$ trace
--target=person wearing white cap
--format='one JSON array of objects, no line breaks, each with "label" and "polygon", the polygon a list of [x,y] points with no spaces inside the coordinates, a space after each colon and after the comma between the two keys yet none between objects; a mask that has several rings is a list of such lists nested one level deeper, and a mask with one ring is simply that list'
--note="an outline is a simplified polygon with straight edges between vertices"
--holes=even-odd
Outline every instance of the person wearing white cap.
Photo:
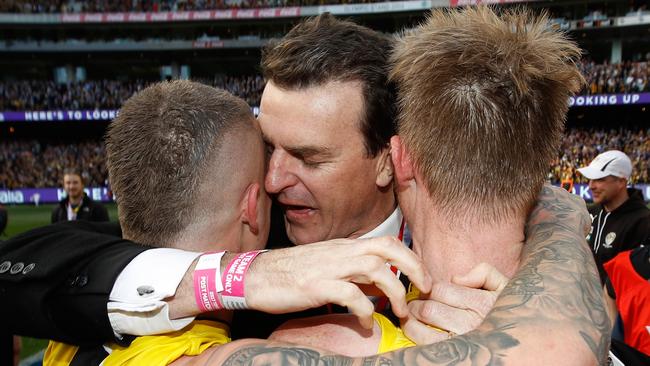
[{"label": "person wearing white cap", "polygon": [[638,246],[650,236],[650,210],[646,207],[641,192],[633,188],[627,188],[628,180],[632,172],[632,165],[628,156],[623,152],[616,150],[610,150],[598,155],[588,166],[578,169],[580,173],[588,179],[593,198],[595,204],[589,210],[592,217],[592,225],[587,239],[594,254],[602,282],[606,275],[602,265],[616,256],[619,252],[631,249]]}]

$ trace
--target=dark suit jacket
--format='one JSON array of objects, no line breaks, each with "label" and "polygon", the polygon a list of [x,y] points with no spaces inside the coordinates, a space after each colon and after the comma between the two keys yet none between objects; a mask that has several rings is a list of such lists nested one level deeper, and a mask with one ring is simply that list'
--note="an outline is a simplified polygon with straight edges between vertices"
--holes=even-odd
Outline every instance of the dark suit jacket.
[{"label": "dark suit jacket", "polygon": [[[132,259],[143,251],[151,248],[121,239],[121,232],[117,224],[82,221],[72,221],[51,225],[30,231],[15,237],[0,245],[0,325],[7,325],[7,332],[34,337],[47,338],[84,346],[91,346],[113,340],[126,344],[129,340],[116,340],[108,318],[106,305],[115,280],[122,270]],[[236,313],[232,333],[233,339],[253,337],[265,338],[278,326],[288,319],[324,314],[323,308],[294,314],[272,315],[254,311]],[[282,213],[278,206],[274,205],[272,209],[271,229],[268,247],[276,248],[291,245],[286,235]],[[10,261],[10,267],[3,272],[2,264]],[[20,262],[23,267],[19,272],[17,266],[12,274],[11,269]]]},{"label": "dark suit jacket", "polygon": [[[84,196],[81,205],[77,214],[77,220],[83,220],[101,222],[105,222],[109,221],[109,217],[107,209],[99,202],[94,201],[84,193]],[[51,222],[54,223],[68,221],[67,210],[68,199],[67,197],[62,200],[59,203],[53,210],[51,216]]]},{"label": "dark suit jacket", "polygon": [[98,344],[115,338],[108,319],[106,306],[114,281],[125,266],[136,256],[150,248],[121,239],[118,224],[75,221],[51,225],[24,233],[0,244],[0,322],[2,329],[14,334],[51,339],[82,345]]}]

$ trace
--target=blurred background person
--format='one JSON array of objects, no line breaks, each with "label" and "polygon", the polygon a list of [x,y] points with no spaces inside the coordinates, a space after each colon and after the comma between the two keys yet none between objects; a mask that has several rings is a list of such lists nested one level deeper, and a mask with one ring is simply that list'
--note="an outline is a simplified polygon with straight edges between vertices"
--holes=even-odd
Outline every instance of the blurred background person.
[{"label": "blurred background person", "polygon": [[601,280],[604,284],[605,274],[603,264],[613,258],[620,252],[638,247],[650,234],[650,210],[646,207],[641,192],[633,188],[627,188],[628,180],[632,173],[632,165],[628,156],[619,150],[610,150],[599,155],[587,166],[577,170],[589,180],[589,187],[592,191],[594,203],[589,209],[592,220],[592,225],[587,240],[593,252],[598,267]]},{"label": "blurred background person", "polygon": [[93,221],[109,221],[108,213],[105,207],[101,203],[93,201],[84,191],[83,179],[78,170],[72,168],[68,168],[64,170],[63,187],[67,196],[53,209],[51,221],[54,223],[64,221],[84,220]]},{"label": "blurred background person", "polygon": [[[613,342],[612,347],[623,351],[628,359],[634,359],[639,365],[650,365],[650,305],[650,256],[650,246],[642,246],[635,249],[621,252],[613,259],[604,264],[607,275],[605,290],[605,299],[608,304],[610,319],[616,331],[619,326],[621,328],[623,345]],[[634,350],[629,350],[626,346],[630,347]],[[617,323],[619,316],[621,321]]]}]

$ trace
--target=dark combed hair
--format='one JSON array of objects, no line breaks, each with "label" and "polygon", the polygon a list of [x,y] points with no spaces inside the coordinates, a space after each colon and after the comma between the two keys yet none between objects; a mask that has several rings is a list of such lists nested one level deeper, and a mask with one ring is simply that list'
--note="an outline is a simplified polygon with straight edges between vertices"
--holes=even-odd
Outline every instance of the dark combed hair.
[{"label": "dark combed hair", "polygon": [[261,66],[264,77],[280,87],[287,89],[298,89],[321,85],[334,81],[360,81],[362,85],[365,106],[360,128],[365,140],[367,154],[373,157],[388,146],[390,138],[395,132],[395,89],[387,79],[388,61],[393,44],[392,38],[352,22],[338,19],[327,13],[298,23],[282,40],[268,44],[263,50]]},{"label": "dark combed hair", "polygon": [[568,108],[569,97],[585,83],[576,64],[581,54],[580,49],[561,32],[551,27],[546,16],[536,16],[522,9],[506,11],[500,17],[490,7],[480,6],[460,9],[434,11],[423,24],[406,33],[398,40],[393,57],[392,79],[398,83],[400,112],[398,129],[430,194],[438,207],[449,214],[469,210],[491,222],[529,210],[539,192],[552,159],[556,156]]},{"label": "dark combed hair", "polygon": [[210,163],[216,156],[225,134],[246,124],[252,126],[252,114],[248,105],[242,100],[222,90],[191,81],[174,81],[155,84],[139,92],[124,103],[119,114],[109,127],[106,138],[107,162],[110,182],[118,203],[119,218],[125,236],[140,243],[167,246],[194,218],[200,186]]}]

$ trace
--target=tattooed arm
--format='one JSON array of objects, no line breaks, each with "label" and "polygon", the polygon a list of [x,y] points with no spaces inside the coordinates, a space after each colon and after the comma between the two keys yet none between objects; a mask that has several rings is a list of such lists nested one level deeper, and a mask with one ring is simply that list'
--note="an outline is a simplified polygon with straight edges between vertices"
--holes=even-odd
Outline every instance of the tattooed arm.
[{"label": "tattooed arm", "polygon": [[609,322],[601,294],[600,282],[591,253],[584,240],[585,230],[589,221],[583,201],[560,189],[544,187],[538,205],[531,214],[521,267],[500,295],[493,309],[479,328],[469,333],[435,344],[415,347],[381,355],[363,358],[352,358],[334,355],[311,348],[287,345],[260,340],[242,340],[211,350],[191,361],[199,365],[363,365],[506,365],[534,364],[547,365],[582,365],[603,363],[607,352],[610,335]]}]

